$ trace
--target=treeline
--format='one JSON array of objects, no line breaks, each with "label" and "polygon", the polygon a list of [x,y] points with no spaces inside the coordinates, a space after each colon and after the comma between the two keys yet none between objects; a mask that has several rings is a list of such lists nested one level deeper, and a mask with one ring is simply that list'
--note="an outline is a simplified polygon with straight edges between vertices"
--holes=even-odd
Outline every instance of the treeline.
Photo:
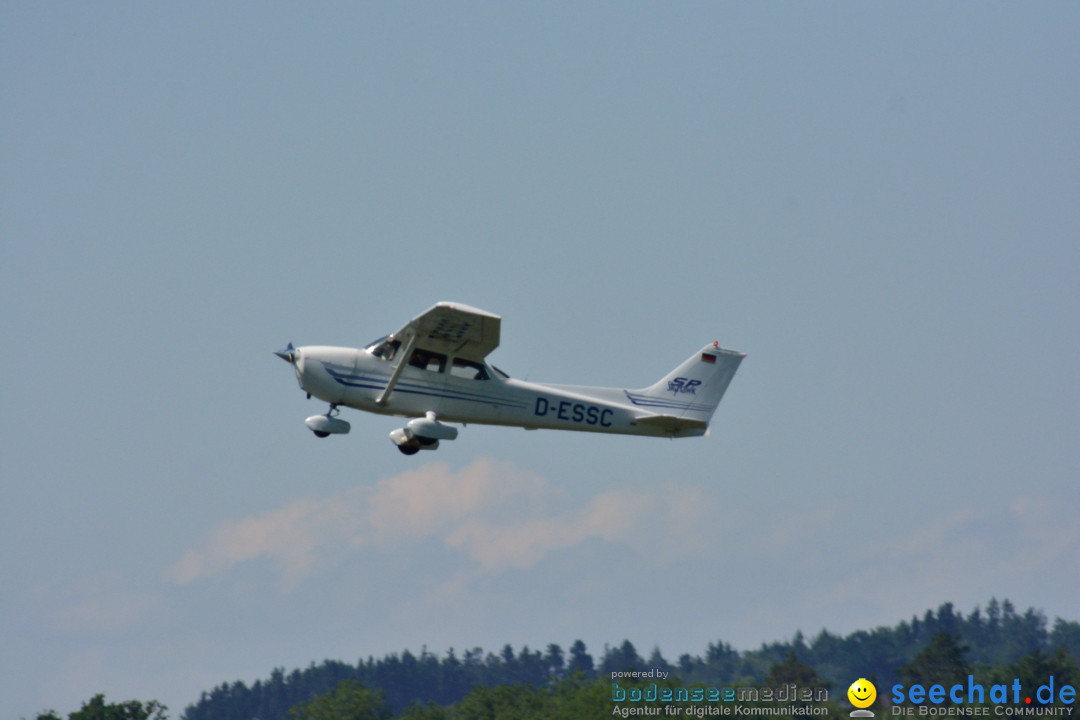
[{"label": "treeline", "polygon": [[1080,623],[1057,618],[1049,630],[1044,613],[1030,608],[1020,615],[1010,601],[992,599],[983,610],[977,606],[966,616],[955,610],[952,603],[945,603],[935,612],[927,610],[922,618],[915,616],[894,626],[854,632],[846,636],[837,636],[824,629],[809,641],[799,631],[791,641],[763,644],[759,649],[740,653],[724,643],[709,644],[704,658],[680,657],[675,671],[686,681],[710,684],[734,681],[754,682],[763,678],[771,666],[782,661],[790,651],[828,681],[846,686],[854,679],[865,677],[888,686],[900,680],[899,669],[906,665],[940,633],[956,639],[964,648],[966,661],[974,668],[1010,665],[1036,650],[1049,654],[1060,647],[1080,662]]},{"label": "treeline", "polygon": [[409,708],[446,708],[463,702],[476,689],[522,686],[544,692],[576,681],[592,688],[590,681],[609,678],[612,671],[660,669],[669,672],[682,683],[711,686],[760,684],[794,662],[804,678],[832,690],[845,689],[855,678],[866,677],[884,687],[900,681],[903,673],[936,636],[947,637],[971,669],[1012,667],[1024,659],[1057,657],[1074,664],[1080,660],[1080,622],[1056,619],[1050,628],[1044,614],[1032,608],[1020,614],[1009,601],[990,600],[985,609],[977,607],[965,617],[949,603],[893,626],[839,636],[824,630],[808,641],[800,631],[791,641],[763,644],[759,649],[739,652],[723,641],[708,644],[703,656],[682,655],[672,663],[656,648],[643,657],[631,642],[605,647],[596,659],[579,639],[565,651],[558,644],[549,644],[544,650],[506,646],[497,654],[474,648],[459,654],[452,648],[441,657],[428,651],[394,653],[379,659],[369,657],[354,664],[331,660],[287,673],[280,668],[249,686],[239,681],[213,688],[183,712],[182,720],[285,720],[291,708],[331,694],[345,681],[358,683],[380,697],[388,714],[401,714]]}]

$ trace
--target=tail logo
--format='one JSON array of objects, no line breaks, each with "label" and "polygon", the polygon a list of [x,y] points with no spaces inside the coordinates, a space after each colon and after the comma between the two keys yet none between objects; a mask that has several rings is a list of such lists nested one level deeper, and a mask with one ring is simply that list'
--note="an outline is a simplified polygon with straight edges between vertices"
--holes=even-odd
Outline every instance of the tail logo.
[{"label": "tail logo", "polygon": [[679,377],[670,381],[667,386],[667,390],[677,395],[683,393],[696,394],[697,387],[701,385],[701,381]]}]

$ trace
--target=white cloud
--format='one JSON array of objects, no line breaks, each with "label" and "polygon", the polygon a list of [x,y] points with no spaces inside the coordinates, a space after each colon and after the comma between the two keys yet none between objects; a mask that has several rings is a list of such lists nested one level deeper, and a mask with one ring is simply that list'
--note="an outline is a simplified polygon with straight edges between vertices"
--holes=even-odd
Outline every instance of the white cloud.
[{"label": "white cloud", "polygon": [[331,545],[359,545],[362,541],[358,516],[364,505],[363,494],[355,489],[320,500],[301,499],[274,512],[223,524],[213,532],[201,549],[188,551],[167,573],[168,578],[178,584],[186,584],[198,578],[216,575],[240,563],[263,557],[273,560],[280,572],[284,583],[290,587],[310,571],[324,549]]},{"label": "white cloud", "polygon": [[380,481],[376,486],[368,504],[370,527],[381,540],[393,540],[405,537],[422,537],[438,533],[456,525],[467,518],[511,510],[515,507],[526,507],[535,511],[540,510],[556,495],[546,480],[535,474],[486,458],[480,458],[458,472],[453,472],[443,463],[435,463]]},{"label": "white cloud", "polygon": [[433,463],[378,482],[373,488],[359,487],[321,499],[302,499],[269,513],[222,524],[198,548],[190,550],[166,572],[172,582],[183,585],[200,578],[218,575],[240,564],[265,557],[275,565],[287,590],[315,569],[318,562],[370,545],[385,550],[405,547],[430,537],[471,560],[481,572],[530,567],[552,553],[571,548],[591,539],[624,544],[634,549],[678,553],[694,546],[692,535],[711,526],[710,502],[702,489],[670,483],[660,488],[623,488],[598,494],[578,508],[567,508],[565,495],[540,475],[483,457],[456,472],[443,463]]},{"label": "white cloud", "polygon": [[977,604],[992,596],[1007,596],[1018,588],[1039,588],[1052,577],[1071,577],[1080,571],[1080,528],[1072,519],[1069,508],[1044,497],[1018,496],[1002,507],[962,507],[919,518],[917,523],[891,520],[877,537],[867,538],[828,570],[838,580],[819,593],[822,606],[848,605],[866,601],[877,603],[887,611],[883,614],[901,617],[917,609],[930,607],[946,598],[960,605]]},{"label": "white cloud", "polygon": [[114,570],[100,575],[91,575],[80,578],[53,579],[29,591],[27,595],[41,631],[50,635],[63,635],[93,638],[125,631],[137,627],[151,615],[159,604],[159,598],[141,588],[118,571]]}]

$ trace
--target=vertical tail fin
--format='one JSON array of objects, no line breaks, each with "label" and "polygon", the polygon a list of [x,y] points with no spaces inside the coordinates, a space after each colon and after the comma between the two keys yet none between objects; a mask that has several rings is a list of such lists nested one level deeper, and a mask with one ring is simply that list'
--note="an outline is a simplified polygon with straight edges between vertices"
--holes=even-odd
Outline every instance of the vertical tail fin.
[{"label": "vertical tail fin", "polygon": [[638,391],[627,391],[627,396],[636,405],[660,414],[701,422],[708,423],[745,355],[739,352],[722,348],[716,342],[703,348],[654,385]]}]

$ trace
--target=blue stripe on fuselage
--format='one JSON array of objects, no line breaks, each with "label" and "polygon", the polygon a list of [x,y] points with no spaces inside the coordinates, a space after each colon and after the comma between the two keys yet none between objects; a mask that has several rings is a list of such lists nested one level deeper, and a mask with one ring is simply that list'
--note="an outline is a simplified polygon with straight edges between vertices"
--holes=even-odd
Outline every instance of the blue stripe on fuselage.
[{"label": "blue stripe on fuselage", "polygon": [[[527,403],[507,400],[497,395],[476,393],[433,386],[428,384],[402,380],[395,385],[394,392],[398,392],[453,400],[459,400],[521,409],[527,407]],[[382,376],[359,375],[335,369],[324,363],[324,367],[329,375],[341,385],[365,389],[380,390],[385,389],[390,375]]]},{"label": "blue stripe on fuselage", "polygon": [[659,407],[673,409],[689,409],[693,405],[693,401],[688,402],[679,400],[640,394],[632,393],[628,391],[624,391],[629,400],[635,405],[649,407]]}]

